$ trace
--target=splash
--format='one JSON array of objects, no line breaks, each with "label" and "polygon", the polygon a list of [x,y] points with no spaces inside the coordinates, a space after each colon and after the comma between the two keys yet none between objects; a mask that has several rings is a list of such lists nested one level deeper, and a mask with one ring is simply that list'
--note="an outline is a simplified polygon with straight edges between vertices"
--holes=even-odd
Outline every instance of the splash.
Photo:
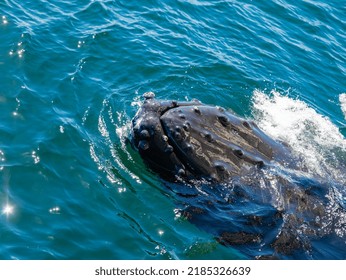
[{"label": "splash", "polygon": [[344,115],[344,116],[346,120],[346,93],[343,93],[339,95],[339,99],[341,107],[341,109]]},{"label": "splash", "polygon": [[[284,142],[291,146],[294,153],[301,158],[308,171],[312,175],[329,180],[333,180],[342,184],[346,184],[345,173],[346,145],[346,140],[337,127],[333,124],[329,118],[321,115],[302,101],[283,95],[276,91],[272,91],[270,96],[261,91],[255,90],[253,94],[253,106],[255,119],[260,128],[277,140]],[[339,98],[346,102],[346,95]]]},{"label": "splash", "polygon": [[[260,128],[277,140],[288,144],[293,152],[302,161],[303,171],[289,170],[285,179],[289,182],[293,182],[291,188],[279,190],[280,184],[276,185],[276,180],[269,180],[267,175],[265,180],[273,199],[273,205],[278,209],[285,209],[287,219],[300,214],[304,221],[301,225],[297,224],[294,234],[305,240],[309,239],[309,232],[303,228],[313,228],[315,224],[309,224],[309,215],[314,215],[316,228],[314,230],[322,236],[331,234],[340,237],[343,243],[346,235],[346,214],[345,210],[346,194],[344,186],[346,182],[346,140],[337,127],[328,117],[322,115],[302,101],[273,91],[269,95],[256,89],[253,93],[253,113],[255,120]],[[308,207],[304,208],[285,203],[285,198],[306,193],[299,186],[294,187],[295,178],[302,179],[303,185],[305,181],[309,184],[310,177],[312,185],[321,186],[320,192],[325,187],[326,193],[316,200],[310,200]],[[341,95],[339,99],[344,112],[346,102],[346,95]],[[294,224],[294,219],[284,222],[289,226]],[[324,209],[320,214],[316,209]],[[292,217],[289,213],[295,213]],[[281,230],[285,231],[285,226]]]}]

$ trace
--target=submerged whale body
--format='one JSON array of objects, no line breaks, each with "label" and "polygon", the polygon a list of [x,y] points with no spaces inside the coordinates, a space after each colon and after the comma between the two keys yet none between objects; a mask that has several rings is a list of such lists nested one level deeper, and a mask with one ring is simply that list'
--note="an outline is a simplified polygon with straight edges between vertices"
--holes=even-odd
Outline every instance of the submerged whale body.
[{"label": "submerged whale body", "polygon": [[152,92],[145,94],[146,100],[132,121],[133,129],[132,143],[138,150],[141,156],[150,167],[164,176],[174,178],[178,176],[185,179],[208,178],[216,182],[223,182],[247,172],[252,168],[260,168],[274,161],[280,161],[287,164],[293,161],[289,157],[288,148],[272,139],[259,129],[255,123],[238,117],[222,108],[206,105],[198,101],[185,102],[169,101],[161,101],[156,99]]},{"label": "submerged whale body", "polygon": [[346,250],[340,250],[345,244],[346,211],[341,204],[335,202],[340,195],[326,183],[306,173],[300,159],[293,155],[290,148],[283,143],[276,141],[262,131],[254,122],[241,118],[222,108],[203,104],[199,101],[182,102],[156,99],[152,92],[144,94],[145,99],[132,121],[132,133],[131,144],[139,153],[147,165],[164,179],[163,183],[174,193],[180,216],[213,235],[220,244],[236,247],[246,256],[250,258],[331,259],[346,258]]}]

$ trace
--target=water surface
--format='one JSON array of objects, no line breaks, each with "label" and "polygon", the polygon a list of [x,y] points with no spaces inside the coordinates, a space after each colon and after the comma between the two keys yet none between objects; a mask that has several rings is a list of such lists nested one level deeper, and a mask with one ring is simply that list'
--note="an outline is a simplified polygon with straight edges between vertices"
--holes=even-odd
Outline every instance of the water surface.
[{"label": "water surface", "polygon": [[[237,259],[252,258],[262,254],[259,247],[235,246],[225,247],[216,242],[214,233],[178,216],[182,201],[161,179],[147,169],[138,155],[126,142],[130,129],[130,121],[136,112],[143,93],[153,91],[162,99],[190,100],[195,97],[205,103],[224,106],[241,116],[254,119],[270,136],[290,144],[296,154],[301,154],[308,173],[290,175],[325,179],[323,185],[327,192],[326,209],[330,209],[331,234],[324,248],[319,238],[312,240],[312,249],[283,258],[333,259],[346,258],[345,218],[346,114],[346,34],[346,6],[342,1],[284,0],[256,1],[148,0],[139,2],[96,0],[40,0],[34,1],[0,0],[0,7],[0,166],[0,259]],[[225,215],[226,222],[238,223],[239,215]],[[251,202],[241,208],[242,214],[252,210]],[[271,206],[280,201],[277,196]]]}]

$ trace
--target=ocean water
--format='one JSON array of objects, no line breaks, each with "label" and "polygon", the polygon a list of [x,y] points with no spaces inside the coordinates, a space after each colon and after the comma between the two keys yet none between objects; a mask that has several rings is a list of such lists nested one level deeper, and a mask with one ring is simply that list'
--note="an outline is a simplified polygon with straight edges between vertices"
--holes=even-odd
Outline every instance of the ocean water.
[{"label": "ocean water", "polygon": [[[141,104],[143,92],[152,91],[161,99],[189,100],[196,98],[207,104],[223,106],[243,117],[252,119],[270,136],[289,145],[301,159],[304,171],[280,170],[287,181],[294,182],[293,192],[315,184],[320,201],[313,205],[324,208],[324,217],[306,212],[290,231],[305,245],[293,252],[280,253],[279,258],[296,259],[346,259],[346,249],[346,2],[334,0],[270,0],[266,1],[244,0],[169,0],[165,1],[145,0],[139,2],[102,0],[0,0],[0,259],[250,259],[273,254],[272,240],[262,240],[256,243],[228,246],[220,245],[213,229],[217,223],[241,228],[245,225],[242,217],[258,211],[263,219],[271,219],[273,209],[284,209],[284,220],[299,214],[299,207],[285,208],[285,195],[279,182],[267,173],[247,199],[238,197],[232,205],[216,203],[214,208],[205,206],[216,197],[232,196],[232,189],[226,186],[204,192],[200,185],[187,187],[198,189],[198,200],[181,199],[173,187],[146,168],[142,160],[128,143],[132,118]],[[180,215],[182,208],[199,203],[209,215],[194,222]],[[279,235],[286,226],[260,227],[261,234]],[[313,220],[315,227],[309,230]]]}]

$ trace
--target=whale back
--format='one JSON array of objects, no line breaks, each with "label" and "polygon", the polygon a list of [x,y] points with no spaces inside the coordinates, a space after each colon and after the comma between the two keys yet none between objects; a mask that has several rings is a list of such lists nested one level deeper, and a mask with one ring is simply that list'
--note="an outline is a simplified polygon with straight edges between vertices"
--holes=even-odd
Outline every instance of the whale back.
[{"label": "whale back", "polygon": [[160,118],[163,129],[180,161],[185,164],[185,168],[192,173],[210,177],[219,181],[238,175],[246,169],[256,166],[261,167],[271,161],[282,149],[279,144],[266,135],[259,129],[255,123],[247,121],[232,114],[219,107],[215,107],[203,105],[194,106],[183,106],[174,108],[166,111]]}]

